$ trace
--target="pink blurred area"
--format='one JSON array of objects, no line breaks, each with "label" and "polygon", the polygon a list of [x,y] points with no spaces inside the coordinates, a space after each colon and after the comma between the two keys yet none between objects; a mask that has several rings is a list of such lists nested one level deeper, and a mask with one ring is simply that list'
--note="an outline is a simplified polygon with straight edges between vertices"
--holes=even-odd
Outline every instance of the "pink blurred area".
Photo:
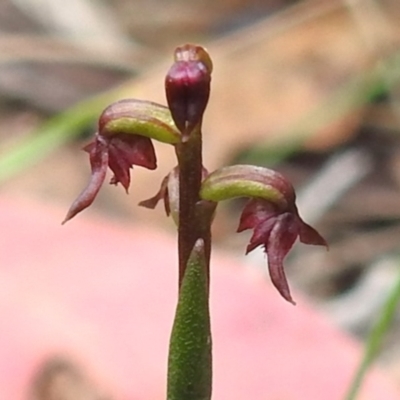
[{"label": "pink blurred area", "polygon": [[[48,357],[55,355],[69,356],[85,367],[99,384],[116,399],[165,399],[167,348],[177,294],[176,244],[173,238],[143,226],[123,226],[95,216],[89,211],[64,226],[59,225],[65,211],[19,199],[2,197],[0,201],[0,310],[1,318],[0,341],[0,400],[21,400],[26,398],[29,386],[40,364]],[[215,251],[213,255],[211,298],[214,353],[214,399],[223,400],[265,399],[278,400],[342,400],[361,355],[360,346],[336,329],[298,294],[294,294],[298,305],[294,307],[284,301],[263,277],[228,255]],[[399,399],[400,394],[380,371],[374,370],[368,376],[359,399],[366,400]]]}]

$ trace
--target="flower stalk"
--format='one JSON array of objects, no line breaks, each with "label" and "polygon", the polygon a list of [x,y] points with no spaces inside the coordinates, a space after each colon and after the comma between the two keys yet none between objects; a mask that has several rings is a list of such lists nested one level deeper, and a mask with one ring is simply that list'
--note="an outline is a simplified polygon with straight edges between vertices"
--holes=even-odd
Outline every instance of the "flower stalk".
[{"label": "flower stalk", "polygon": [[167,99],[172,116],[182,136],[181,142],[176,145],[176,153],[178,161],[179,181],[178,253],[179,263],[179,298],[170,341],[168,372],[167,400],[210,400],[212,389],[212,371],[211,338],[209,310],[209,293],[211,234],[211,223],[216,203],[200,200],[200,192],[204,170],[202,156],[202,134],[201,127],[203,114],[208,101],[210,86],[211,72],[203,61],[210,59],[203,49],[197,46],[183,46],[175,51],[175,62],[167,74],[165,83]]},{"label": "flower stalk", "polygon": [[178,237],[179,271],[179,285],[181,285],[185,272],[187,262],[194,245],[198,239],[203,239],[205,248],[206,266],[207,275],[209,275],[209,263],[211,244],[211,226],[205,221],[200,209],[204,205],[200,201],[200,191],[202,179],[202,139],[200,126],[197,126],[191,134],[188,140],[179,144],[176,149],[178,159],[179,171],[179,214]]}]

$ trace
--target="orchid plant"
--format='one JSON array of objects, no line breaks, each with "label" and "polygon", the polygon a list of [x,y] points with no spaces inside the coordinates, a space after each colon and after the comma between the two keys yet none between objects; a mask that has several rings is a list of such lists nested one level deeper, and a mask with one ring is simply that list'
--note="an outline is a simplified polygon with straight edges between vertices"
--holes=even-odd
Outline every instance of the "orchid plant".
[{"label": "orchid plant", "polygon": [[179,275],[179,297],[170,341],[167,396],[168,400],[210,400],[212,391],[212,349],[209,306],[210,255],[211,249],[211,226],[217,206],[220,201],[241,197],[249,198],[240,218],[238,232],[253,228],[253,233],[246,251],[247,253],[260,246],[264,249],[268,259],[268,267],[272,283],[285,300],[295,305],[284,271],[283,260],[298,237],[302,243],[327,246],[326,242],[318,232],[302,220],[297,209],[295,191],[290,182],[281,174],[270,169],[249,165],[233,165],[210,172],[203,166],[202,153],[202,120],[209,99],[212,68],[212,61],[205,49],[199,46],[189,44],[176,48],[174,56],[174,63],[166,75],[165,84],[168,107],[153,102],[134,99],[121,100],[108,106],[100,116],[94,140],[83,149],[89,154],[91,169],[91,178],[87,186],[73,203],[66,216],[63,224],[91,205],[105,180],[108,167],[112,172],[111,184],[121,184],[127,192],[130,185],[130,171],[134,164],[151,170],[156,168],[156,157],[152,139],[174,146],[178,164],[163,180],[159,191],[155,196],[140,203],[143,207],[154,208],[160,200],[164,202],[166,213],[171,216],[178,229]]}]

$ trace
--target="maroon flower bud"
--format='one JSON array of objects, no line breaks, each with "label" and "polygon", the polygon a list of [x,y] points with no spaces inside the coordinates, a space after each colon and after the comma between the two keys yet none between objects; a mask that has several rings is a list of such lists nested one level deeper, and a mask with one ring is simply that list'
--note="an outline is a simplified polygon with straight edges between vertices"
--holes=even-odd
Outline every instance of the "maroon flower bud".
[{"label": "maroon flower bud", "polygon": [[175,49],[175,62],[170,69],[166,77],[165,84],[167,101],[174,121],[177,127],[182,133],[184,137],[190,134],[194,127],[200,123],[209,99],[212,64],[210,57],[203,47],[188,44]]}]

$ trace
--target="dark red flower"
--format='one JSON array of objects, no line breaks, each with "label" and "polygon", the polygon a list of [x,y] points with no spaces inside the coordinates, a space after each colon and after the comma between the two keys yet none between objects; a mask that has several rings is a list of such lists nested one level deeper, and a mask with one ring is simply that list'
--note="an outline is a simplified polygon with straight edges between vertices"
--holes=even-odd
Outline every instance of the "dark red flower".
[{"label": "dark red flower", "polygon": [[268,258],[268,268],[272,282],[283,297],[288,301],[295,304],[291,296],[290,291],[283,267],[283,260],[291,248],[298,237],[301,243],[328,246],[323,237],[313,228],[304,222],[299,215],[296,205],[293,201],[284,209],[269,201],[259,198],[253,198],[247,203],[242,213],[238,229],[239,232],[249,229],[253,229],[254,231],[246,250],[246,254],[259,246],[263,246]]},{"label": "dark red flower", "polygon": [[299,236],[300,241],[306,244],[322,245],[327,246],[326,242],[316,230],[304,222],[299,215],[296,205],[296,197],[294,189],[289,180],[279,172],[262,167],[251,165],[234,165],[218,169],[210,174],[202,183],[200,194],[202,199],[217,202],[245,196],[250,199],[244,208],[239,222],[238,233],[247,229],[254,229],[253,234],[247,247],[246,254],[259,246],[263,246],[268,258],[268,265],[271,278],[274,285],[285,299],[294,304],[283,268],[283,260]]},{"label": "dark red flower", "polygon": [[77,214],[92,204],[105,179],[108,166],[113,173],[110,183],[115,185],[119,183],[124,187],[127,192],[130,184],[130,169],[135,165],[141,166],[153,170],[156,168],[156,158],[153,145],[149,138],[140,135],[119,133],[111,135],[101,135],[97,133],[93,142],[84,147],[84,150],[89,153],[91,169],[91,178],[89,183],[74,202],[70,208],[63,222],[63,224],[72,218]]}]

